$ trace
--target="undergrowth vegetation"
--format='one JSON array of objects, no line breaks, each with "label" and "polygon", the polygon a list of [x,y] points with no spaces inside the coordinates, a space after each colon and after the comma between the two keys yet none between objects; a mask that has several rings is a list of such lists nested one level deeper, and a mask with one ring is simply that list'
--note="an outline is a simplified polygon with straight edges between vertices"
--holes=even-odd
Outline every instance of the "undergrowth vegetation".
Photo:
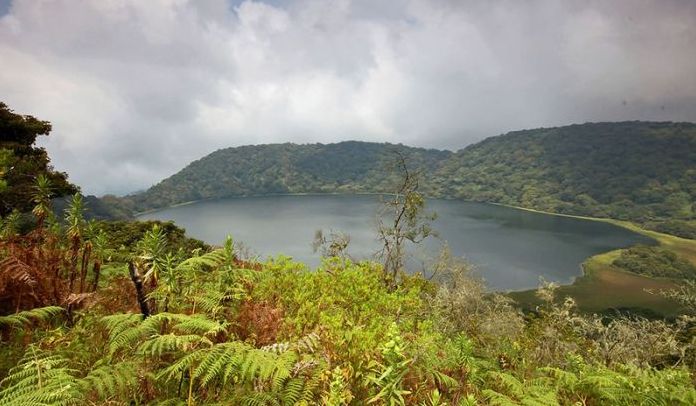
[{"label": "undergrowth vegetation", "polygon": [[696,279],[696,266],[674,252],[660,247],[636,246],[621,251],[620,257],[613,261],[613,265],[628,271],[648,276],[687,279]]}]

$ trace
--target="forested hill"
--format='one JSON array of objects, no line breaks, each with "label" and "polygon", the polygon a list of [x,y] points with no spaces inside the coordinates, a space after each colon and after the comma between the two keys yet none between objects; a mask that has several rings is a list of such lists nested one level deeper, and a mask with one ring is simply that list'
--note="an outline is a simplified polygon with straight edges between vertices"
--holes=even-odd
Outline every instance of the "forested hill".
[{"label": "forested hill", "polygon": [[490,138],[456,152],[412,148],[401,145],[349,142],[305,145],[287,144],[249,146],[219,150],[191,164],[178,173],[141,194],[128,197],[138,210],[157,208],[187,201],[220,197],[284,193],[383,192],[393,191],[399,172],[387,169],[397,151],[408,159],[410,166],[423,169],[422,191],[431,196],[501,203],[561,213],[633,220],[673,234],[696,237],[696,213],[696,124],[686,123],[621,122],[617,123],[593,123],[561,127],[518,131]]},{"label": "forested hill", "polygon": [[696,238],[696,124],[687,123],[622,122],[618,123],[592,123],[553,128],[518,131],[490,138],[459,151],[446,162],[437,177],[440,195],[472,200],[495,202],[561,213],[632,220],[669,233]]},{"label": "forested hill", "polygon": [[[380,192],[393,190],[401,174],[393,168],[398,156],[403,156],[411,168],[421,168],[429,174],[435,173],[447,159],[452,156],[453,152],[408,147],[401,145],[348,141],[335,144],[275,144],[237,147],[218,150],[195,162],[141,194],[130,196],[139,211],[195,200],[232,196],[262,195],[291,193]],[[423,190],[429,194],[436,194],[424,181]]]}]

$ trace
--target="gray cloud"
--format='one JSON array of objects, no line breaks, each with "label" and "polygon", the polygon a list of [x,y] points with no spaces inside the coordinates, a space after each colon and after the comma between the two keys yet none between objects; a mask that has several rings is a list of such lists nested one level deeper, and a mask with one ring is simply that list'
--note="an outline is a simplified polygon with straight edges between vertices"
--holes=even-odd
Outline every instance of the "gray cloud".
[{"label": "gray cloud", "polygon": [[574,1],[455,1],[433,0],[382,1],[362,0],[265,2],[210,0],[108,1],[76,2],[67,0],[15,1],[0,8],[0,95],[14,110],[52,121],[55,132],[44,142],[57,168],[64,171],[88,193],[124,193],[151,185],[216,148],[254,143],[279,142],[326,142],[355,139],[457,149],[485,137],[512,130],[593,121],[646,120],[696,121],[696,2],[676,0]]}]

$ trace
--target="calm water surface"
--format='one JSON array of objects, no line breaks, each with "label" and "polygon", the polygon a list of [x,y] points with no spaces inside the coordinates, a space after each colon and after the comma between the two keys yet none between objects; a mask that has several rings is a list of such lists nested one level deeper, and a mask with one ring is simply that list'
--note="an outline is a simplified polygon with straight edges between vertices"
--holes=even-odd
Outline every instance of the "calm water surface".
[{"label": "calm water surface", "polygon": [[[535,213],[493,205],[449,200],[429,200],[428,209],[437,213],[438,217],[433,226],[442,241],[446,241],[454,255],[464,257],[476,266],[478,272],[494,290],[513,290],[537,287],[540,277],[566,284],[581,273],[580,264],[587,258],[595,254],[639,243],[652,244],[652,240],[622,228],[604,223]],[[221,244],[229,233],[263,258],[283,253],[312,266],[319,265],[319,256],[313,253],[311,244],[317,229],[340,231],[348,234],[351,239],[348,253],[355,258],[370,258],[378,248],[376,240],[376,217],[380,197],[367,195],[321,195],[317,196],[280,196],[221,199],[165,209],[143,215],[140,219],[174,220],[178,225],[184,227],[189,235],[212,244]],[[420,263],[436,256],[439,242],[431,241],[426,246],[411,250],[411,264]]]}]

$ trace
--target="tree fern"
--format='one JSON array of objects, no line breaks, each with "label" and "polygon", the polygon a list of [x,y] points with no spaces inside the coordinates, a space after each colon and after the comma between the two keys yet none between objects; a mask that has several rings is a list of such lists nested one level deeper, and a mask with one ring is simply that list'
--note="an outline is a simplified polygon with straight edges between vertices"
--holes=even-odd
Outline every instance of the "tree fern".
[{"label": "tree fern", "polygon": [[312,398],[316,384],[313,380],[316,362],[300,361],[298,354],[292,351],[287,351],[279,354],[275,352],[256,348],[241,342],[236,341],[216,344],[209,347],[202,347],[185,353],[170,365],[158,373],[158,378],[167,381],[176,381],[184,374],[188,374],[192,384],[200,391],[215,385],[224,386],[232,381],[246,386],[248,391],[252,392],[243,398],[250,404],[275,404],[267,399],[274,399],[282,404],[292,404],[302,399],[308,400]]},{"label": "tree fern", "polygon": [[175,269],[179,272],[185,272],[196,271],[207,267],[210,268],[215,268],[222,265],[228,261],[228,255],[224,249],[219,249],[202,255],[189,258],[177,265]]},{"label": "tree fern", "polygon": [[262,350],[276,353],[277,354],[292,350],[298,353],[305,353],[310,354],[315,352],[320,346],[320,338],[318,334],[314,333],[311,333],[293,342],[281,342],[272,344],[262,347]]},{"label": "tree fern", "polygon": [[[0,260],[0,283],[6,283],[6,281],[10,281],[30,287],[38,284],[36,279],[32,274],[32,268],[14,256],[11,255],[6,258]],[[5,288],[1,284],[0,287]]]},{"label": "tree fern", "polygon": [[197,304],[200,311],[210,316],[215,317],[222,313],[228,306],[245,298],[246,294],[246,290],[241,286],[236,284],[219,289],[213,289],[205,290],[201,295],[196,295],[193,299]]},{"label": "tree fern", "polygon": [[[180,332],[186,334],[197,334],[212,337],[225,331],[229,326],[229,322],[220,322],[209,319],[201,315],[196,315],[179,317],[183,315],[179,315],[171,320],[176,321],[176,323],[172,328],[173,331]],[[157,321],[157,316],[162,315],[160,314],[153,316]]]}]

